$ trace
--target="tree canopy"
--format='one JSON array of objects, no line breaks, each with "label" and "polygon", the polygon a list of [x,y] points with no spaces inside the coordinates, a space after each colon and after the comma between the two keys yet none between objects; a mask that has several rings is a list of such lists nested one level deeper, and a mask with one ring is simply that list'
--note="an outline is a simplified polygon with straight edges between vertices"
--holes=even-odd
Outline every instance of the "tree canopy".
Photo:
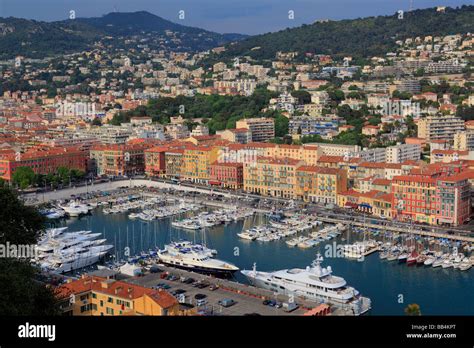
[{"label": "tree canopy", "polygon": [[[29,259],[11,258],[1,257],[0,262],[0,305],[0,315],[52,315],[59,314],[58,301],[54,290],[43,283],[39,281],[39,270],[31,264]],[[29,245],[36,244],[40,232],[44,227],[44,219],[35,208],[26,206],[18,198],[15,192],[4,185],[0,187],[0,231],[0,244],[5,245]]]}]

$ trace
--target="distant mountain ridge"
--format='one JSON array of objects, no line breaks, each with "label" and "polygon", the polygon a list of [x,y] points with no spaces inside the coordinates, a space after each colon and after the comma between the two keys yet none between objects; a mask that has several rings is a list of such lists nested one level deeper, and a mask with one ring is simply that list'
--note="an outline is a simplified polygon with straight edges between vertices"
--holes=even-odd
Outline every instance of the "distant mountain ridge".
[{"label": "distant mountain ridge", "polygon": [[180,51],[200,51],[205,50],[247,37],[246,35],[236,34],[220,34],[198,28],[181,25],[170,21],[145,11],[125,13],[113,12],[100,17],[70,19],[62,21],[46,22],[11,17],[5,18],[0,18],[0,59],[12,58],[17,55],[22,55],[35,58],[64,53],[69,53],[88,48],[96,41],[109,36],[116,38],[120,37],[143,36],[154,34],[165,35],[166,31],[171,31],[177,33],[179,42],[175,40],[164,40],[169,49]]},{"label": "distant mountain ridge", "polygon": [[265,34],[253,36],[233,44],[229,44],[226,50],[218,58],[229,58],[248,55],[255,59],[272,59],[278,51],[288,52],[293,51],[342,56],[368,57],[387,53],[396,48],[395,40],[411,37],[433,35],[437,36],[450,34],[474,32],[474,6],[465,5],[458,8],[448,8],[443,12],[438,12],[436,8],[417,10],[403,13],[403,19],[399,19],[399,14],[335,21],[319,21],[312,24]]}]

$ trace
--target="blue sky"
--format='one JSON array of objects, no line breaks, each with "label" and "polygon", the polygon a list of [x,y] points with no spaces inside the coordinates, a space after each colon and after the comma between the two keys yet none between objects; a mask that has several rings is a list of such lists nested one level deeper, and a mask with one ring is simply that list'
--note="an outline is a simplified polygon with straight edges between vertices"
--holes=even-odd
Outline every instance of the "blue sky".
[{"label": "blue sky", "polygon": [[[399,10],[408,10],[411,0],[0,0],[0,17],[6,17],[11,16],[49,21],[67,19],[70,10],[76,11],[76,17],[96,17],[117,10],[123,12],[145,10],[180,24],[199,27],[222,33],[235,32],[249,34],[256,34],[279,30],[288,27],[298,26],[304,23],[308,24],[318,19],[342,19],[391,14]],[[442,5],[455,7],[465,4],[474,4],[474,0],[413,0],[415,8],[424,8]],[[179,10],[185,10],[185,20],[178,19]],[[289,10],[294,11],[294,20],[288,19]]]}]

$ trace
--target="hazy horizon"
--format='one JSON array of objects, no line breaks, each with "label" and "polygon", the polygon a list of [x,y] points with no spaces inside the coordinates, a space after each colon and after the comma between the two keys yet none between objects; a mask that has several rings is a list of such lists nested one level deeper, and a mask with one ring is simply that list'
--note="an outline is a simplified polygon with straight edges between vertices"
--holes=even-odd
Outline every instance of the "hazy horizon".
[{"label": "hazy horizon", "polygon": [[[71,10],[75,11],[77,17],[98,17],[114,11],[125,12],[147,11],[171,21],[183,25],[197,27],[220,33],[237,33],[253,35],[281,30],[286,28],[309,24],[319,19],[329,19],[336,20],[393,14],[399,10],[409,11],[410,5],[410,0],[220,0],[136,0],[132,1],[126,0],[60,0],[0,0],[0,17],[17,17],[45,21],[53,21],[67,19]],[[447,6],[454,7],[473,4],[465,0],[413,0],[413,9],[428,8],[438,6]],[[185,19],[179,19],[178,15],[181,10],[185,11]],[[289,19],[289,11],[294,11],[294,19]]]}]

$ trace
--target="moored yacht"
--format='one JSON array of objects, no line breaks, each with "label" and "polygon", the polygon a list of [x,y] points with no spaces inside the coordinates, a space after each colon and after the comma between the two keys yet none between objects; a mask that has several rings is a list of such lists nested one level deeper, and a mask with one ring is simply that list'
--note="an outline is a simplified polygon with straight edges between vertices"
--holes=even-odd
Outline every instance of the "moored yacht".
[{"label": "moored yacht", "polygon": [[316,260],[309,266],[304,269],[297,268],[287,269],[271,272],[265,272],[257,271],[255,263],[252,270],[245,270],[241,271],[248,279],[252,285],[290,296],[296,296],[317,301],[325,301],[336,306],[340,306],[345,309],[350,309],[354,315],[360,315],[370,310],[371,306],[370,298],[362,297],[358,291],[352,287],[348,286],[346,282],[343,278],[332,275],[332,270],[330,266],[325,268],[320,266],[323,259],[318,253]]},{"label": "moored yacht", "polygon": [[164,249],[158,251],[157,255],[161,263],[170,266],[200,273],[216,275],[216,276],[227,277],[239,270],[238,267],[230,263],[212,257],[212,252],[209,252],[210,249],[198,250],[194,248],[184,247],[180,247],[173,243],[169,245],[165,245]]}]

